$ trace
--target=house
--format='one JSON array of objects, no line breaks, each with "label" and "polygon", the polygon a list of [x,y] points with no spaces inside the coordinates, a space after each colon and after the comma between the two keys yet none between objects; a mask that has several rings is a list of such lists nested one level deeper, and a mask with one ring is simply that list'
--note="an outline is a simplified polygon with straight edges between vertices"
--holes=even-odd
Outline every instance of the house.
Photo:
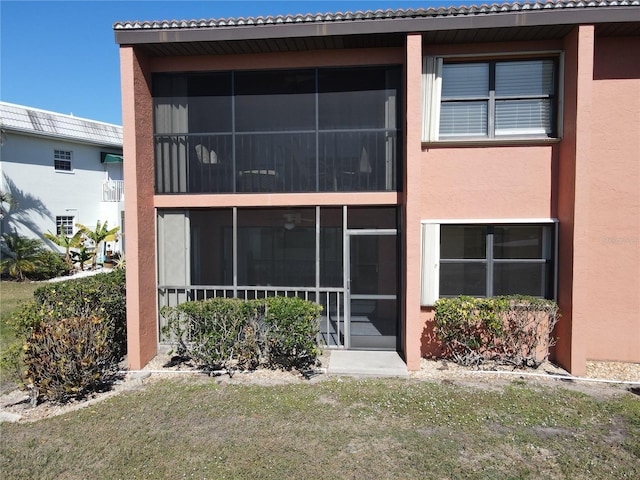
[{"label": "house", "polygon": [[[108,222],[109,227],[123,226],[124,204],[122,140],[122,127],[101,122],[4,102],[0,102],[1,141],[0,152],[1,190],[11,194],[15,204],[2,221],[2,232],[10,232],[45,241],[54,249],[54,244],[44,239],[44,232],[75,234],[77,222],[94,229],[97,221]],[[122,252],[123,241],[109,242],[108,248],[116,252]]]},{"label": "house", "polygon": [[160,337],[158,308],[186,300],[224,296],[297,295],[323,303],[322,336],[330,348],[397,350],[410,370],[419,368],[421,357],[439,353],[433,337],[433,303],[438,297],[466,294],[480,296],[517,293],[557,299],[562,312],[554,360],[574,374],[584,374],[587,360],[640,361],[640,66],[640,2],[634,0],[566,1],[562,0],[457,7],[181,21],[124,22],[113,25],[121,57],[125,167],[129,360],[131,368],[142,368],[156,353]]}]

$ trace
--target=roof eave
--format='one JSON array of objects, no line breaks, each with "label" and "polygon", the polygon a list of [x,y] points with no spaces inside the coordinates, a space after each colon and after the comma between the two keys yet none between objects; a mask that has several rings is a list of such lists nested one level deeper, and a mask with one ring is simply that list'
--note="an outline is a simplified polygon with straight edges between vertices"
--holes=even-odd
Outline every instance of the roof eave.
[{"label": "roof eave", "polygon": [[118,142],[105,140],[102,141],[82,138],[65,135],[52,132],[44,132],[18,128],[15,127],[2,125],[1,128],[3,132],[11,133],[35,137],[53,138],[67,141],[71,143],[82,144],[122,149],[123,144],[122,141]]},{"label": "roof eave", "polygon": [[586,9],[550,9],[500,13],[428,17],[394,18],[370,20],[311,22],[305,23],[252,25],[220,27],[114,29],[116,43],[123,45],[135,45],[160,43],[205,42],[311,37],[339,36],[373,34],[414,33],[455,30],[590,24],[640,22],[640,9],[632,6],[626,7],[617,7]]}]

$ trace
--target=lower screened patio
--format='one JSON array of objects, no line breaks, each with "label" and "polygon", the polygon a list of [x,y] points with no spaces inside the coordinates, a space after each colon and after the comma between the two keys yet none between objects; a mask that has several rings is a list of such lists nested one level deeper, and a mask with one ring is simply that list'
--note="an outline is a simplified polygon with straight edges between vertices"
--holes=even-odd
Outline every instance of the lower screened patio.
[{"label": "lower screened patio", "polygon": [[[349,206],[274,208],[253,208],[159,209],[157,218],[158,234],[158,307],[171,306],[187,301],[224,297],[249,299],[271,296],[297,296],[323,305],[323,313],[320,319],[320,342],[330,348],[399,350],[401,324],[399,276],[399,208],[394,206]],[[160,316],[160,332],[164,325]]]}]

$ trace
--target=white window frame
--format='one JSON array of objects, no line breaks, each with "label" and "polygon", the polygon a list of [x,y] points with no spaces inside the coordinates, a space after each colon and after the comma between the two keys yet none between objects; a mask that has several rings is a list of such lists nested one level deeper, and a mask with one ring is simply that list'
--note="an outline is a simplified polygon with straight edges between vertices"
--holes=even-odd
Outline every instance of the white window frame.
[{"label": "white window frame", "polygon": [[[424,56],[423,63],[422,99],[423,103],[422,142],[427,143],[457,144],[464,143],[516,143],[557,142],[562,138],[563,132],[564,60],[564,52],[556,50],[548,51],[520,52],[475,54],[469,55],[444,55]],[[555,58],[557,62],[557,79],[555,127],[555,136],[539,135],[530,136],[524,135],[519,136],[475,137],[470,139],[462,137],[457,138],[453,137],[441,139],[439,135],[443,65],[446,60],[463,59],[472,62],[485,60],[489,61],[520,60],[533,60],[539,58]]]},{"label": "white window frame", "polygon": [[[75,217],[71,215],[57,215],[55,219],[55,225],[56,223],[55,229],[56,235],[60,234],[60,229],[61,227],[65,229],[64,232],[66,236],[73,236],[75,229],[74,225],[75,223]],[[66,229],[71,228],[70,232]]]},{"label": "white window frame", "polygon": [[[73,172],[73,164],[72,160],[73,156],[73,152],[68,150],[54,149],[54,168],[56,172],[69,173]],[[69,168],[59,168],[57,162],[61,162],[59,163],[66,162],[64,164],[68,163]]]},{"label": "white window frame", "polygon": [[421,220],[421,306],[433,306],[440,297],[440,287],[439,283],[440,273],[440,229],[441,225],[541,225],[554,225],[552,236],[553,240],[553,298],[557,300],[558,280],[558,220],[554,218],[512,218],[508,219],[455,219]]}]

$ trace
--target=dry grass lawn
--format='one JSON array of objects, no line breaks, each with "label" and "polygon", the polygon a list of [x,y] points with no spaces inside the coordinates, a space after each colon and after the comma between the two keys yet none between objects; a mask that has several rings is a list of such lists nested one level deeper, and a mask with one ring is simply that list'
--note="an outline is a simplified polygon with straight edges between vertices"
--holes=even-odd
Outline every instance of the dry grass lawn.
[{"label": "dry grass lawn", "polygon": [[317,382],[265,386],[224,383],[205,376],[159,380],[81,410],[32,423],[1,424],[0,471],[5,479],[82,479],[271,478],[275,479],[396,478],[408,479],[429,478],[546,478],[595,479],[640,478],[640,398],[621,387],[612,387],[612,394],[602,397],[565,389],[559,384],[540,386],[517,380],[492,389],[417,380],[328,378]]}]

